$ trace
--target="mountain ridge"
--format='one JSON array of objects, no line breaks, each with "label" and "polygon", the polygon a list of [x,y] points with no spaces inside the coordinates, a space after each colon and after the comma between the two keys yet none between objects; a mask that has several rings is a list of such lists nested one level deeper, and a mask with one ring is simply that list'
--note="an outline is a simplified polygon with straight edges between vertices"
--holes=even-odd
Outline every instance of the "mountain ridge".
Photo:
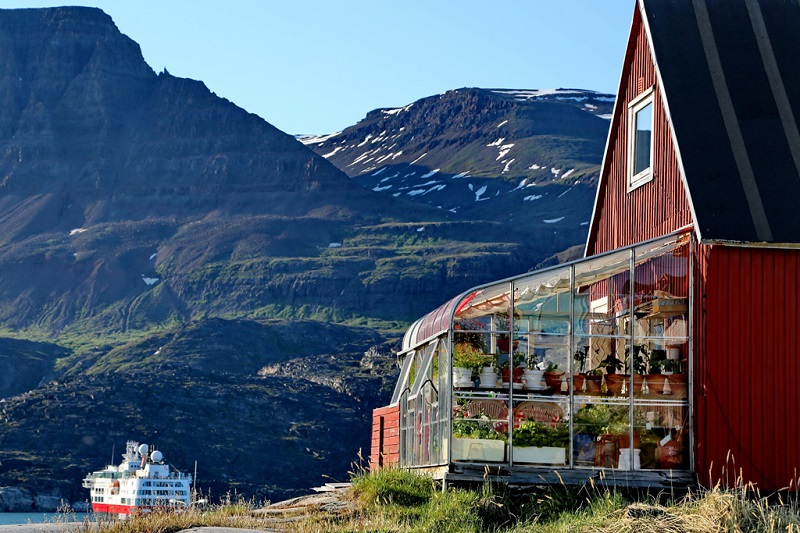
[{"label": "mountain ridge", "polygon": [[[527,90],[463,88],[423,98],[399,108],[373,110],[356,124],[337,133],[321,136],[303,136],[300,140],[365,187],[383,194],[433,206],[465,218],[498,220],[515,224],[526,230],[571,229],[587,225],[614,100],[613,95],[578,89]],[[582,227],[583,236],[568,245],[584,240],[587,227]]]}]

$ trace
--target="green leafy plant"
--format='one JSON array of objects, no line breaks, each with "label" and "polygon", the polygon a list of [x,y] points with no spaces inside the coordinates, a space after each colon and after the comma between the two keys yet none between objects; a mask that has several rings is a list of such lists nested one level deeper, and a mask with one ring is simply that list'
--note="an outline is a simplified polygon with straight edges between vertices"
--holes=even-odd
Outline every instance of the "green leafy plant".
[{"label": "green leafy plant", "polygon": [[452,422],[453,438],[467,438],[497,440],[506,440],[505,435],[497,432],[488,416],[484,415],[480,415],[472,417],[454,417]]},{"label": "green leafy plant", "polygon": [[610,353],[599,363],[599,368],[605,369],[606,373],[613,374],[622,369],[624,363],[618,358],[617,358],[615,353]]},{"label": "green leafy plant", "polygon": [[668,372],[672,372],[674,374],[680,374],[682,369],[681,365],[681,361],[678,359],[668,359],[663,362],[664,370]]},{"label": "green leafy plant", "polygon": [[589,405],[578,410],[575,414],[573,421],[573,426],[576,433],[588,433],[595,437],[607,433],[607,428],[611,422],[613,414],[608,405]]},{"label": "green leafy plant", "polygon": [[661,374],[667,360],[666,357],[666,351],[662,349],[653,349],[650,354],[649,361],[649,374]]},{"label": "green leafy plant", "polygon": [[579,364],[579,372],[582,373],[584,372],[588,354],[589,346],[585,346],[575,351],[573,357],[574,361]]},{"label": "green leafy plant", "polygon": [[548,363],[548,364],[545,371],[548,372],[559,372],[559,368],[558,364],[554,363],[550,362],[552,363]]},{"label": "green leafy plant", "polygon": [[[513,363],[515,368],[519,368],[525,361],[526,357],[523,351],[518,351],[513,353]],[[500,369],[509,368],[509,362],[507,358],[500,364]]]},{"label": "green leafy plant", "polygon": [[569,436],[568,429],[563,423],[552,425],[542,423],[530,420],[526,420],[513,430],[512,434],[514,447],[565,447]]},{"label": "green leafy plant", "polygon": [[648,351],[644,345],[637,345],[635,344],[631,353],[630,346],[626,346],[625,351],[625,367],[626,373],[629,373],[632,366],[634,374],[645,374],[647,370]]},{"label": "green leafy plant", "polygon": [[456,344],[453,348],[453,365],[456,367],[461,367],[470,369],[475,372],[486,366],[491,366],[495,360],[494,356],[485,354],[482,350],[466,342]]}]

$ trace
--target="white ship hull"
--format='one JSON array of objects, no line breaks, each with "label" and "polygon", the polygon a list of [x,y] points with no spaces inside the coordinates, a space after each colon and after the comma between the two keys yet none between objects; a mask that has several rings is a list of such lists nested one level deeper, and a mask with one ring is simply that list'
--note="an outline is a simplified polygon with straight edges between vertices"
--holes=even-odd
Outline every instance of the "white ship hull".
[{"label": "white ship hull", "polygon": [[146,445],[139,446],[136,441],[128,441],[123,461],[118,465],[109,465],[105,469],[93,472],[84,478],[83,487],[90,489],[92,509],[95,513],[102,513],[124,517],[131,514],[149,512],[155,509],[186,508],[191,504],[191,475],[171,470],[169,465],[164,463],[160,452],[156,451],[148,455]]}]

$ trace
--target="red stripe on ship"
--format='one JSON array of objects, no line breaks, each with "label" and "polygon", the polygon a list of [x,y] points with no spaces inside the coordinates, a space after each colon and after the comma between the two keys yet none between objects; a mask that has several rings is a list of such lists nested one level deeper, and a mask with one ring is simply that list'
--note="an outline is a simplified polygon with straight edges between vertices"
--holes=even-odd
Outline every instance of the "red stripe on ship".
[{"label": "red stripe on ship", "polygon": [[131,514],[135,508],[134,506],[113,504],[106,503],[92,502],[92,508],[95,513],[129,514]]}]

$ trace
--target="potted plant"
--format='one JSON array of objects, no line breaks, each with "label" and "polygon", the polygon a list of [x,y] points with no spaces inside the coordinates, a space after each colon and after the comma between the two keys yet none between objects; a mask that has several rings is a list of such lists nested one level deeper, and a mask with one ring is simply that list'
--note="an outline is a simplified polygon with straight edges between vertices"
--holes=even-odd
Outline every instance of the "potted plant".
[{"label": "potted plant", "polygon": [[642,391],[644,376],[647,371],[647,367],[648,353],[645,345],[638,344],[634,344],[631,351],[630,346],[626,346],[625,351],[625,366],[626,374],[630,374],[632,368],[633,371],[633,385],[634,393],[638,394]]},{"label": "potted plant", "polygon": [[497,382],[497,373],[495,369],[496,359],[493,354],[487,354],[485,364],[480,370],[479,379],[480,377],[480,386],[486,388],[495,387]]},{"label": "potted plant", "polygon": [[598,367],[587,372],[585,380],[585,392],[588,394],[597,394],[602,392],[602,381],[603,377],[602,368]]},{"label": "potted plant", "polygon": [[564,372],[560,370],[557,364],[553,363],[549,363],[543,375],[546,383],[548,387],[553,389],[557,392],[561,392],[561,386],[563,378]]},{"label": "potted plant", "polygon": [[575,351],[573,358],[575,364],[578,368],[578,372],[573,374],[573,390],[577,392],[582,392],[584,388],[584,383],[586,378],[585,367],[589,350],[589,346],[585,346]]},{"label": "potted plant", "polygon": [[651,394],[663,394],[667,378],[662,372],[663,367],[667,361],[666,354],[666,350],[660,349],[652,349],[648,363],[649,368],[648,373],[645,377],[648,389]]},{"label": "potted plant", "polygon": [[451,454],[452,460],[481,461],[499,462],[504,460],[506,436],[497,432],[494,428],[493,423],[488,416],[482,414],[466,417],[457,409],[454,414],[452,422],[453,441]]},{"label": "potted plant", "polygon": [[563,423],[546,424],[530,420],[526,420],[512,430],[512,460],[516,462],[543,464],[566,464],[566,447],[568,439],[568,430]]},{"label": "potted plant", "polygon": [[[605,368],[607,372],[605,378],[608,389],[613,395],[619,395],[622,393],[623,383],[630,379],[631,367],[634,373],[633,380],[633,388],[635,393],[641,393],[643,382],[643,377],[647,368],[647,351],[645,345],[634,345],[633,350],[627,345],[625,349],[625,359],[624,363],[617,358],[615,353],[610,354],[601,362],[601,366]],[[618,374],[616,373],[623,365],[625,370],[625,374]]]},{"label": "potted plant", "polygon": [[542,386],[544,371],[542,367],[542,361],[540,361],[535,353],[528,358],[527,365],[523,373],[523,381],[525,382],[527,390],[540,390],[544,387]]},{"label": "potted plant", "polygon": [[[495,328],[497,332],[496,343],[499,353],[504,354],[509,354],[512,346],[511,339],[517,334],[518,326],[515,322],[513,325],[513,330],[509,336],[509,314],[505,312],[495,315]],[[513,344],[514,351],[518,347],[519,341],[514,339]]]},{"label": "potted plant", "polygon": [[601,362],[599,366],[607,372],[604,376],[607,389],[611,394],[620,395],[626,378],[627,376],[623,374],[617,374],[617,372],[623,368],[623,363],[616,355],[616,353],[609,353]]},{"label": "potted plant", "polygon": [[453,350],[453,376],[454,386],[470,386],[466,383],[472,380],[473,373],[479,372],[484,367],[492,364],[493,356],[486,355],[478,348],[467,342],[461,342],[454,345]]},{"label": "potted plant", "polygon": [[687,374],[682,372],[681,359],[667,359],[664,363],[665,373],[668,372],[667,376],[671,394],[680,397],[685,397],[687,389]]},{"label": "potted plant", "polygon": [[511,370],[511,365],[508,359],[500,364],[501,375],[503,383],[507,383],[512,382],[521,384],[525,368],[522,366],[525,359],[525,353],[517,351],[513,354],[511,359],[513,362],[513,377]]}]

